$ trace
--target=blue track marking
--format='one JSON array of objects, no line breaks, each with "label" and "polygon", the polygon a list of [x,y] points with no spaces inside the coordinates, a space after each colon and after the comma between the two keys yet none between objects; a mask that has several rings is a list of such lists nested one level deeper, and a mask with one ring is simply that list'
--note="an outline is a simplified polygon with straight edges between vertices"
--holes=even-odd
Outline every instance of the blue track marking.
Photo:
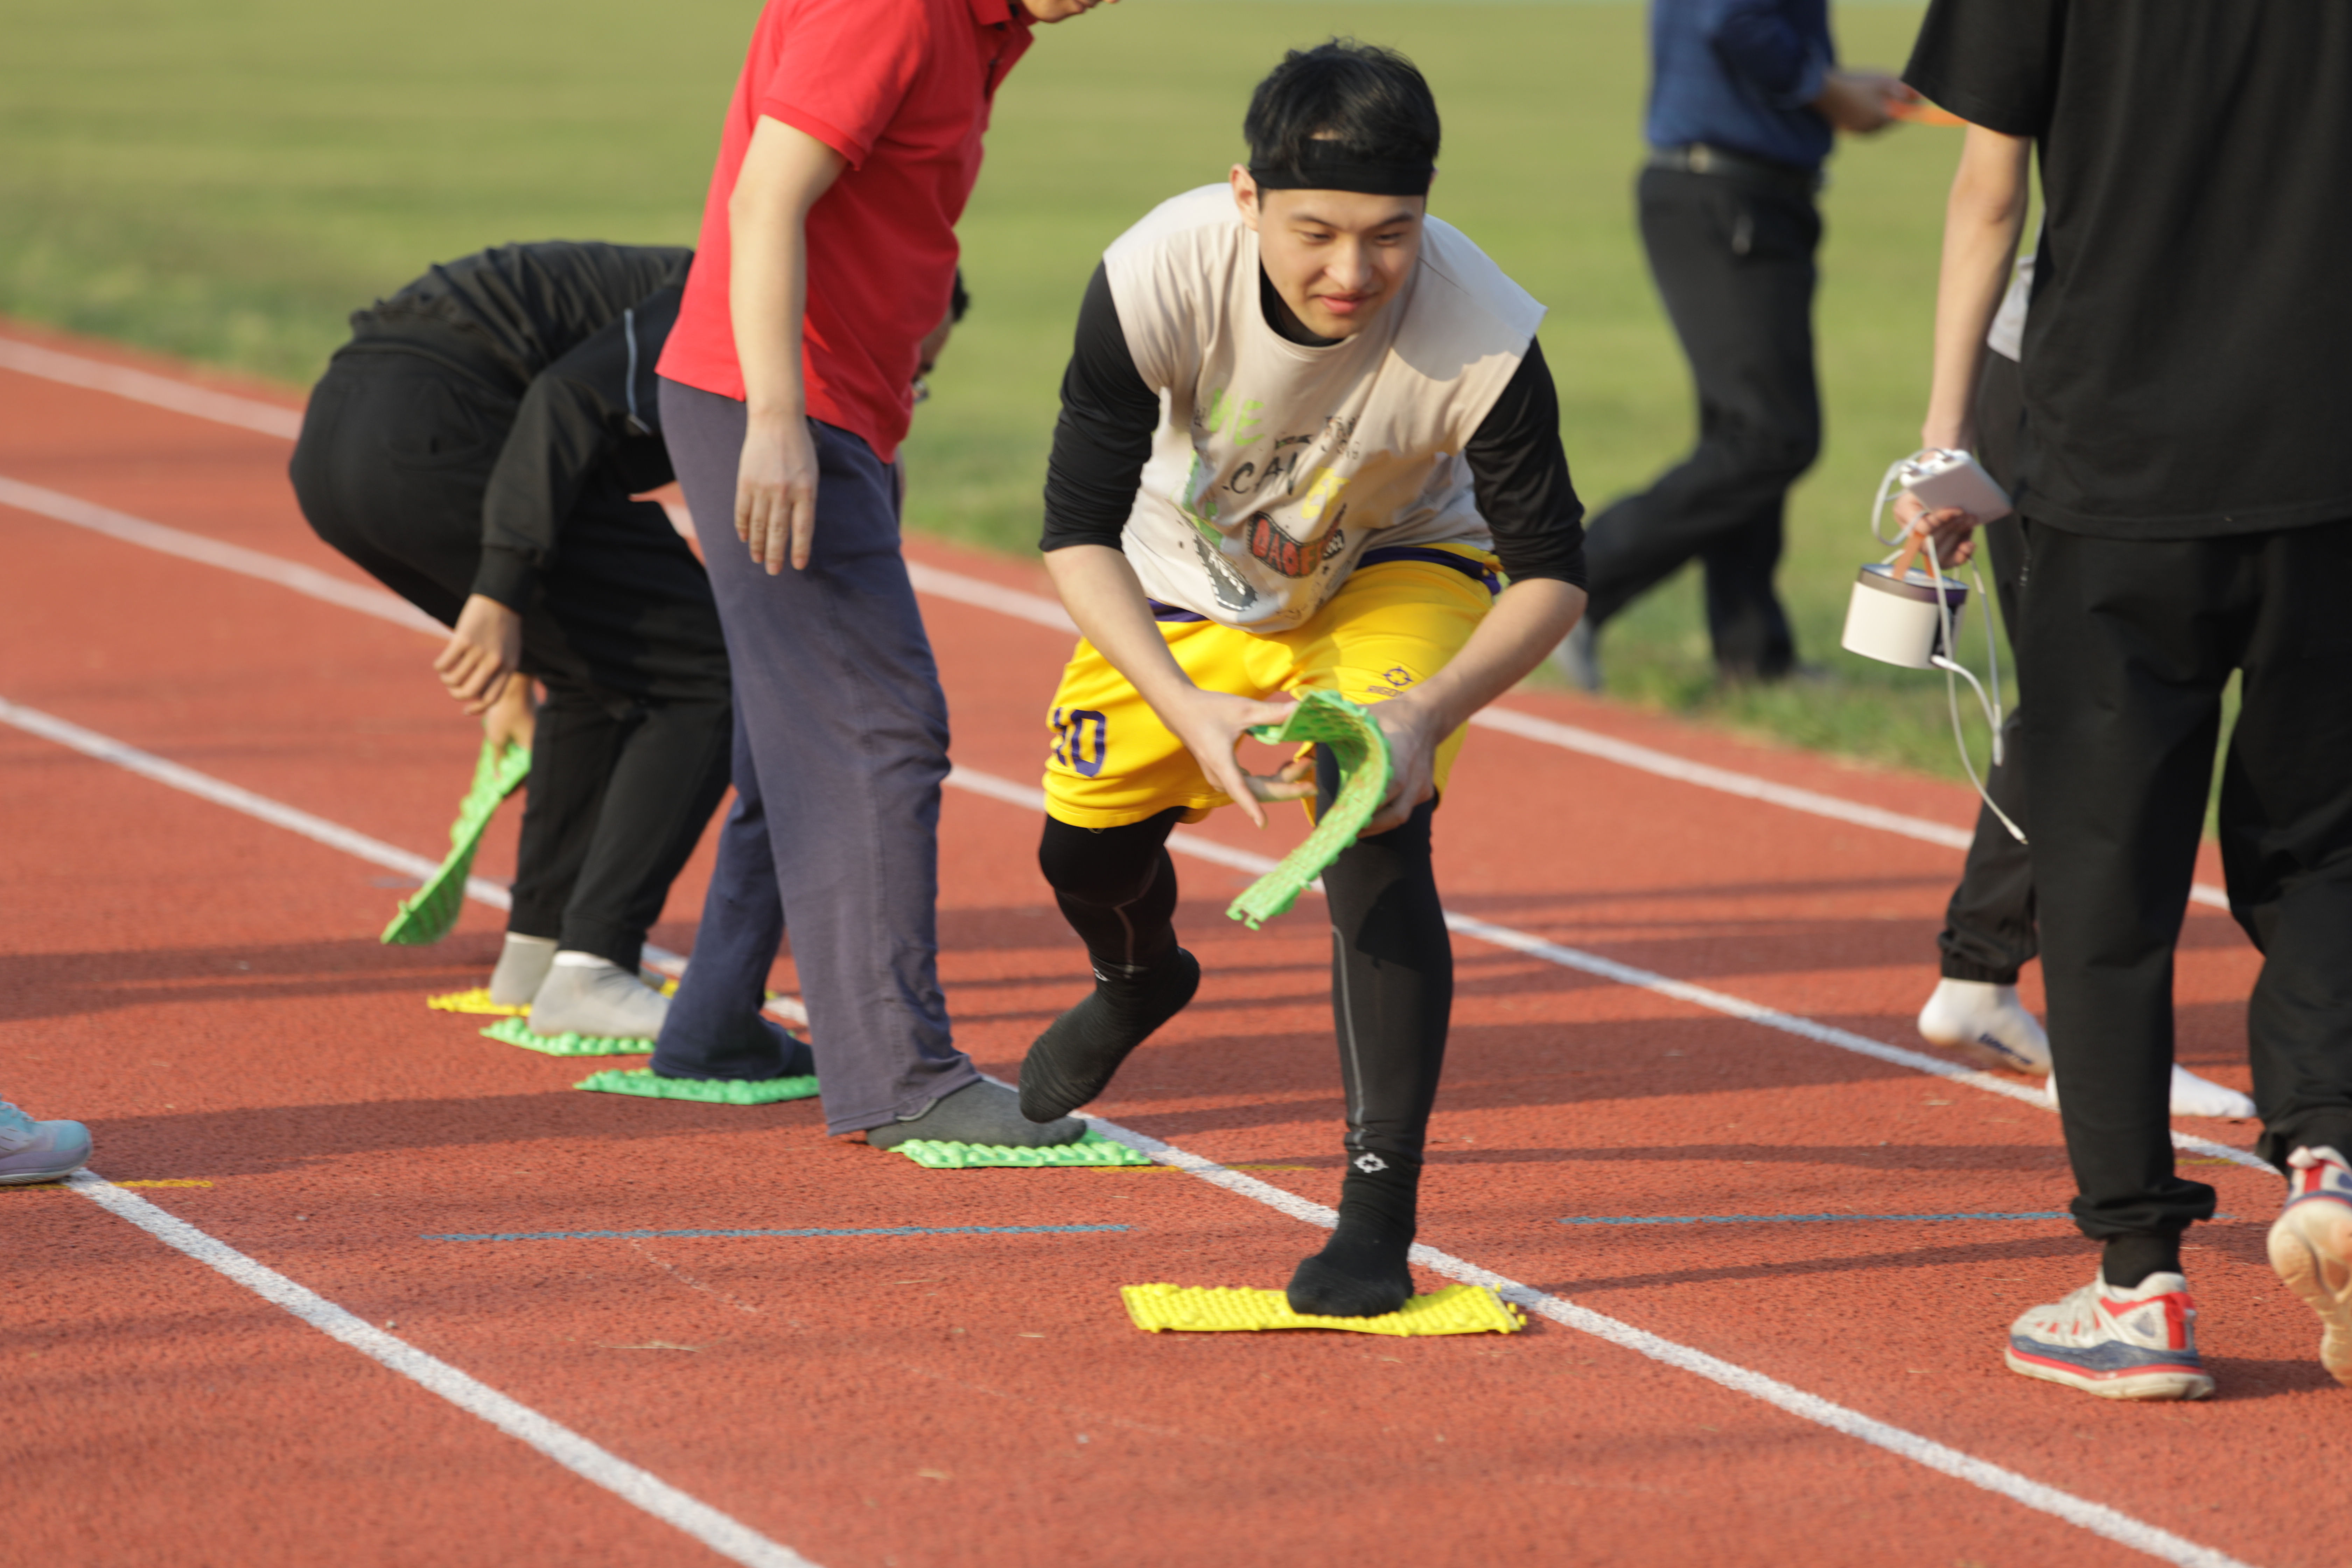
[{"label": "blue track marking", "polygon": [[2014,1212],[2003,1213],[1895,1214],[1855,1214],[1837,1213],[1678,1216],[1562,1217],[1558,1223],[1571,1226],[1655,1226],[1675,1225],[1858,1222],[2004,1222],[2061,1220],[2071,1217],[2063,1212]]},{"label": "blue track marking", "polygon": [[927,1227],[916,1226],[841,1229],[650,1229],[531,1233],[425,1234],[420,1239],[464,1242],[497,1242],[573,1239],[722,1238],[779,1237],[795,1238],[1066,1234],[1123,1232],[1132,1228],[1125,1225],[1067,1225],[1064,1226],[968,1226]]}]

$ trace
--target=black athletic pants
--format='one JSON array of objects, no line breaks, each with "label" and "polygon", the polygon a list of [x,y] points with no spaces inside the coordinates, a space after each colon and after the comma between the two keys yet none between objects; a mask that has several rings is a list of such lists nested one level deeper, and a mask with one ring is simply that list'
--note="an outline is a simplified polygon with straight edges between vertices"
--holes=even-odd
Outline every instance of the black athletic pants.
[{"label": "black athletic pants", "polygon": [[2172,1232],[2213,1212],[2213,1189],[2178,1177],[2168,1136],[2174,958],[2205,816],[2226,682],[2241,670],[2242,704],[2223,765],[2219,822],[2231,910],[2264,956],[2247,1014],[2256,1100],[2266,1125],[2259,1152],[2279,1165],[2298,1144],[2352,1150],[2352,619],[2340,600],[2352,574],[2352,520],[2291,530],[2186,541],[2107,540],[2029,522],[2021,634],[2031,821],[2052,1043],[2066,1139],[2079,1190],[2073,1213],[2090,1237]]},{"label": "black athletic pants", "polygon": [[[617,478],[599,473],[563,527],[561,549],[523,615],[523,668],[544,682],[549,695],[538,721],[509,931],[546,938],[634,969],[648,929],[728,784],[731,705],[725,647],[705,573],[656,504],[632,502]],[[428,615],[454,626],[478,566],[483,493],[515,412],[513,402],[460,373],[415,354],[366,353],[339,354],[313,394],[290,468],[298,500],[320,537]]]},{"label": "black athletic pants", "polygon": [[[1948,903],[1945,927],[1938,939],[1944,978],[2014,985],[2022,966],[2038,954],[2032,854],[1989,808],[1981,807],[1961,879]],[[1997,481],[2013,492],[2023,413],[2021,368],[2016,361],[1990,353],[1977,398],[1979,460]],[[1979,530],[2013,656],[2021,615],[2018,595],[2025,550],[2022,529],[2014,513]],[[2021,755],[2022,704],[2003,716],[2003,761],[1989,770],[1985,781],[1990,796],[2019,826],[2026,826]]]},{"label": "black athletic pants", "polygon": [[1696,556],[1703,563],[1707,626],[1718,668],[1727,675],[1770,679],[1785,674],[1796,659],[1792,634],[1772,582],[1782,548],[1784,494],[1817,455],[1822,433],[1811,321],[1821,220],[1801,177],[1777,184],[1744,175],[1650,168],[1638,183],[1640,226],[1651,268],[1697,384],[1699,430],[1696,448],[1643,492],[1615,501],[1587,526],[1586,554],[1591,599],[1585,616],[1597,628]]},{"label": "black athletic pants", "polygon": [[[1396,829],[1352,844],[1323,877],[1333,929],[1333,1008],[1348,1117],[1345,1146],[1358,1169],[1417,1176],[1442,1071],[1452,1003],[1454,961],[1432,864],[1433,798]],[[1140,823],[1097,831],[1047,819],[1039,860],[1063,910],[1099,965],[1150,963],[1172,948],[1177,873],[1163,846],[1182,813],[1175,808]],[[1327,807],[1340,781],[1327,751],[1318,755],[1322,803]]]}]

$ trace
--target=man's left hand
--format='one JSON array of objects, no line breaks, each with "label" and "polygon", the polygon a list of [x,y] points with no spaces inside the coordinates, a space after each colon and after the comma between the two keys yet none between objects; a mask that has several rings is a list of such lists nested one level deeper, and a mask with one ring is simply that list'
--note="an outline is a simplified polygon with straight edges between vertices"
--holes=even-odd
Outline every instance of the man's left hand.
[{"label": "man's left hand", "polygon": [[1391,768],[1388,790],[1377,810],[1358,836],[1364,838],[1402,826],[1420,805],[1435,795],[1434,763],[1436,748],[1445,736],[1436,729],[1437,718],[1410,694],[1371,704],[1370,713],[1389,741]]}]

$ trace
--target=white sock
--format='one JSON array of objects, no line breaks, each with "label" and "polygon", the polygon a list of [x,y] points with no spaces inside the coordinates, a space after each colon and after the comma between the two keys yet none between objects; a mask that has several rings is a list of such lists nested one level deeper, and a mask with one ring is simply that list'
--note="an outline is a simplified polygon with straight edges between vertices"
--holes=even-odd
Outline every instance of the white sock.
[{"label": "white sock", "polygon": [[1988,1063],[2042,1075],[2051,1069],[2048,1039],[2040,1023],[2019,999],[2015,985],[1942,979],[1917,1016],[1919,1034],[1933,1044],[1960,1050]]},{"label": "white sock", "polygon": [[[2203,1079],[2175,1064],[2171,1075],[2169,1109],[2172,1115],[2249,1120],[2256,1115],[2256,1108],[2248,1095]],[[2053,1106],[2059,1103],[2054,1077],[2045,1083],[2045,1094]]]}]

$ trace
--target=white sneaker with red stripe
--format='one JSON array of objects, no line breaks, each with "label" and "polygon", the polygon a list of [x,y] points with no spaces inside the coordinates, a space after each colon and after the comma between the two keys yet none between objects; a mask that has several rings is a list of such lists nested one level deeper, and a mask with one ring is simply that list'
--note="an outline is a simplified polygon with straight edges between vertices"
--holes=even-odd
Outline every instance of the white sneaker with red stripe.
[{"label": "white sneaker with red stripe", "polygon": [[2199,1358],[2194,1339],[2195,1308],[2181,1274],[2160,1270],[2130,1290],[2113,1289],[2101,1277],[2057,1302],[2031,1309],[2013,1322],[2005,1360],[2011,1369],[2027,1376],[2062,1384],[2105,1398],[2135,1400],[2187,1400],[2209,1397],[2216,1386]]},{"label": "white sneaker with red stripe", "polygon": [[2296,1148],[2289,1157],[2289,1194],[2284,1208],[2269,1233],[2268,1250],[2274,1270],[2319,1316],[2325,1328],[2319,1353],[2323,1367],[2340,1383],[2352,1384],[2352,1171],[2342,1153],[2330,1145],[2314,1149]]}]

